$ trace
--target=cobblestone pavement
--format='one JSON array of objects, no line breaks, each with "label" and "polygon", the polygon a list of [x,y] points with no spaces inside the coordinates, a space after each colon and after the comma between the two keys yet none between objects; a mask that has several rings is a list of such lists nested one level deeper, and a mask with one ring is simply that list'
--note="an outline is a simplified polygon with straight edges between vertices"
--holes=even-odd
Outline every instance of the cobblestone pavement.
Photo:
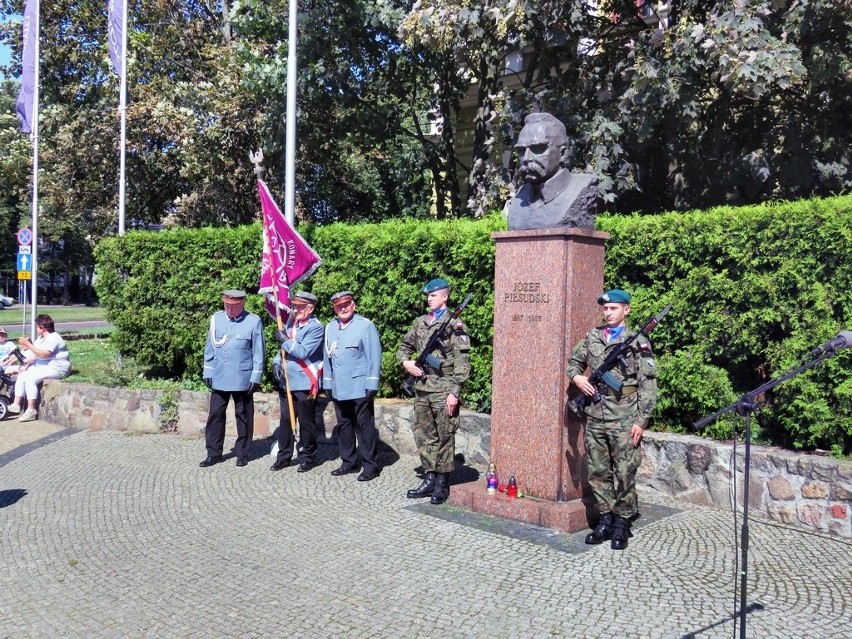
[{"label": "cobblestone pavement", "polygon": [[[0,462],[0,638],[255,637],[502,638],[603,637],[732,637],[737,528],[730,513],[676,504],[677,511],[640,527],[626,552],[613,552],[607,544],[569,553],[531,539],[515,538],[431,515],[405,498],[405,490],[417,484],[414,458],[398,459],[374,482],[357,483],[354,474],[335,479],[328,472],[337,466],[331,446],[320,448],[327,461],[310,473],[268,472],[267,442],[256,442],[256,456],[245,469],[235,467],[233,458],[206,470],[197,467],[204,454],[203,440],[172,435],[133,435],[111,432],[80,432]],[[852,584],[852,546],[842,541],[752,521],[751,528],[748,637],[849,637]],[[436,508],[452,516],[450,507]]]}]

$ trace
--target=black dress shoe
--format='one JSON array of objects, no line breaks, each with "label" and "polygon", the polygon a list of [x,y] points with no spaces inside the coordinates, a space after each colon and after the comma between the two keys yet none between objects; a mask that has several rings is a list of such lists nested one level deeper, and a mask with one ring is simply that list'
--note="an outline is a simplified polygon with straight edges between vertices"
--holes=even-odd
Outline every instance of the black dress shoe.
[{"label": "black dress shoe", "polygon": [[269,471],[279,471],[289,466],[291,461],[275,461],[270,467]]},{"label": "black dress shoe", "polygon": [[351,466],[341,465],[340,467],[334,470],[329,473],[333,476],[341,476],[354,473],[359,470],[358,466]]},{"label": "black dress shoe", "polygon": [[246,466],[248,462],[248,458],[243,456],[244,457],[238,457],[236,462],[236,466],[238,467],[242,467]]},{"label": "black dress shoe", "polygon": [[315,463],[310,461],[300,462],[296,472],[303,473],[307,472],[311,470],[315,467]]},{"label": "black dress shoe", "polygon": [[357,477],[357,481],[362,482],[366,482],[371,481],[379,476],[379,473],[368,473],[364,471]]},{"label": "black dress shoe", "polygon": [[209,467],[221,462],[222,460],[222,456],[209,456],[198,465],[203,468]]}]

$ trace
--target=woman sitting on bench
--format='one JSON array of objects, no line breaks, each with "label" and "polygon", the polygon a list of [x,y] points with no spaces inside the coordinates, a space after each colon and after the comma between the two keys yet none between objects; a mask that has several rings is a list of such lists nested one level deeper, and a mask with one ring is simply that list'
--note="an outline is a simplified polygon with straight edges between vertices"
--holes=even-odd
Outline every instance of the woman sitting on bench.
[{"label": "woman sitting on bench", "polygon": [[24,362],[21,366],[15,381],[14,400],[7,410],[14,414],[21,413],[24,395],[27,399],[27,408],[18,419],[23,422],[32,421],[37,418],[36,406],[39,396],[39,386],[44,379],[60,379],[66,377],[72,368],[65,340],[54,331],[54,322],[49,315],[41,314],[35,320],[37,337],[34,343],[27,337],[18,338],[21,348],[26,349]]}]

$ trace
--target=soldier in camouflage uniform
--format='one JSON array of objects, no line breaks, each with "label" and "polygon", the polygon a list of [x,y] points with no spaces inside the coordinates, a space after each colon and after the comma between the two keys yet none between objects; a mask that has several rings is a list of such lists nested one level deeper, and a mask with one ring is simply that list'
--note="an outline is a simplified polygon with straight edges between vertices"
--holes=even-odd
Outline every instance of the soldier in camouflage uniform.
[{"label": "soldier in camouflage uniform", "polygon": [[[635,476],[641,460],[639,445],[656,403],[657,391],[655,362],[650,343],[645,336],[639,335],[632,343],[623,360],[610,371],[624,385],[619,393],[606,386],[600,390],[603,399],[597,403],[589,403],[586,408],[587,421],[585,435],[587,456],[588,478],[600,512],[600,523],[585,539],[586,544],[599,544],[610,538],[614,550],[621,550],[627,547],[632,522],[639,516]],[[592,371],[602,363],[608,350],[632,334],[624,319],[630,312],[630,294],[620,289],[613,289],[600,296],[597,301],[602,307],[605,325],[592,329],[574,348],[566,371],[569,380],[588,396],[594,395],[597,389],[589,382],[586,371]]]},{"label": "soldier in camouflage uniform", "polygon": [[439,370],[427,365],[422,369],[415,365],[415,361],[431,335],[449,320],[450,314],[447,309],[449,294],[449,283],[441,277],[430,281],[421,291],[428,296],[429,314],[418,318],[411,329],[404,337],[396,355],[407,373],[417,378],[415,385],[415,419],[414,435],[425,476],[420,486],[407,492],[409,498],[431,497],[431,504],[442,504],[449,497],[449,475],[454,469],[455,437],[460,421],[460,395],[462,384],[467,380],[470,370],[469,356],[470,340],[461,321],[457,319],[444,349],[438,348],[433,354],[441,363]]}]

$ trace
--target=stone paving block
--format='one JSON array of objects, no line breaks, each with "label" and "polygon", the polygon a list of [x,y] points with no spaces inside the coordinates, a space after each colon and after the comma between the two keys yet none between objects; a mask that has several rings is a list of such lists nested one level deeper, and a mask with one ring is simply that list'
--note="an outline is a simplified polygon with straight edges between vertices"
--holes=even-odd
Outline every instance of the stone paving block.
[{"label": "stone paving block", "polygon": [[[256,440],[248,467],[236,468],[233,457],[207,470],[197,467],[204,455],[203,440],[172,435],[138,435],[102,431],[76,433],[33,448],[0,466],[0,637],[95,639],[111,637],[180,638],[301,636],[306,637],[492,638],[499,637],[731,637],[738,531],[731,513],[640,494],[640,508],[649,514],[638,521],[627,551],[613,552],[607,544],[589,547],[576,532],[576,553],[564,539],[562,546],[511,531],[475,526],[440,515],[446,508],[406,499],[404,491],[417,484],[416,458],[393,458],[376,481],[359,484],[353,475],[337,478],[328,474],[339,464],[333,446],[320,446],[321,465],[308,473],[268,472],[270,441]],[[748,585],[748,636],[822,638],[847,637],[852,585],[852,546],[848,542],[752,519]],[[664,517],[652,518],[651,508],[669,508]]]}]

